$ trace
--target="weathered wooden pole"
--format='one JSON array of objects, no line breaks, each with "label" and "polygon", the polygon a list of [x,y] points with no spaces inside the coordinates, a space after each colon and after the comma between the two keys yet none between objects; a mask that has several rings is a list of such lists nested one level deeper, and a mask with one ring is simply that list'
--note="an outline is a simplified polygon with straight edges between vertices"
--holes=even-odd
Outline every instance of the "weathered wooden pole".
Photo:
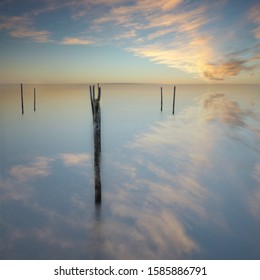
[{"label": "weathered wooden pole", "polygon": [[92,117],[94,115],[94,111],[93,102],[92,89],[91,85],[89,86],[90,94],[91,105],[92,111]]},{"label": "weathered wooden pole", "polygon": [[95,85],[93,85],[92,88],[93,100],[95,100]]},{"label": "weathered wooden pole", "polygon": [[21,82],[21,106],[22,114],[24,114],[24,107],[23,94],[23,85]]},{"label": "weathered wooden pole", "polygon": [[101,89],[98,85],[98,97],[96,100],[95,95],[95,88],[94,86],[90,87],[90,94],[92,110],[93,121],[93,125],[94,147],[94,165],[95,187],[95,203],[100,205],[101,201],[101,181],[100,170],[101,148],[101,116],[100,103],[101,93]]},{"label": "weathered wooden pole", "polygon": [[100,169],[101,149],[101,136],[100,117],[100,110],[99,106],[97,107],[96,108],[96,118],[94,124],[94,163],[95,183],[95,202],[96,204],[100,204],[101,202],[101,182]]},{"label": "weathered wooden pole", "polygon": [[100,100],[101,96],[101,88],[98,83],[98,100]]},{"label": "weathered wooden pole", "polygon": [[161,112],[163,109],[163,91],[161,86]]},{"label": "weathered wooden pole", "polygon": [[34,111],[36,111],[36,89],[34,87]]},{"label": "weathered wooden pole", "polygon": [[173,97],[173,109],[172,113],[174,116],[175,110],[175,96],[176,90],[176,86],[174,86]]}]

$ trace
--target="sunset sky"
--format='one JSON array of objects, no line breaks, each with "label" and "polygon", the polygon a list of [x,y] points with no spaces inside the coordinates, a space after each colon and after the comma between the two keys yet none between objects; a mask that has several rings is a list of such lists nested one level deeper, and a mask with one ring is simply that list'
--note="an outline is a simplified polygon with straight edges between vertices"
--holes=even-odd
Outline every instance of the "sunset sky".
[{"label": "sunset sky", "polygon": [[17,83],[53,82],[86,83],[91,82],[166,83],[260,83],[260,5],[258,0],[221,0],[217,1],[165,0],[22,0],[1,0],[0,5],[0,83],[7,83],[12,82]]}]

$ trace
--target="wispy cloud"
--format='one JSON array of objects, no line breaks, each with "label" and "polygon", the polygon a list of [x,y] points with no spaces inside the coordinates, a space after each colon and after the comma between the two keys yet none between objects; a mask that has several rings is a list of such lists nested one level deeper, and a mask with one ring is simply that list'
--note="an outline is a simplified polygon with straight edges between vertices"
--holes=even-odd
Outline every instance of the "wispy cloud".
[{"label": "wispy cloud", "polygon": [[[148,1],[136,1],[129,5],[121,5],[111,9],[105,16],[95,19],[94,22],[100,31],[106,24],[116,24],[121,32],[129,32],[129,27],[136,35],[132,42],[128,43],[128,50],[141,57],[145,57],[156,63],[162,64],[194,74],[205,79],[214,80],[222,80],[239,75],[243,72],[252,73],[257,65],[254,52],[249,52],[250,54],[245,58],[237,55],[230,57],[229,52],[217,47],[218,43],[223,42],[224,45],[230,44],[223,38],[219,38],[217,43],[215,36],[218,32],[213,23],[223,20],[220,11],[222,5],[214,7],[215,14],[209,6],[205,4],[201,4],[195,5],[183,3],[183,1],[162,2]],[[259,21],[258,13],[254,11],[250,13],[252,21],[256,23]],[[257,27],[254,31],[257,37],[258,31]],[[238,39],[236,33],[232,34]]]},{"label": "wispy cloud", "polygon": [[125,32],[129,32],[129,27],[135,35],[135,39],[127,49],[138,56],[147,58],[156,63],[162,64],[185,71],[210,80],[221,80],[239,75],[243,71],[249,72],[253,70],[252,57],[243,60],[238,57],[229,58],[228,54],[224,54],[217,50],[215,44],[215,39],[211,31],[207,30],[207,24],[211,23],[215,18],[209,17],[209,7],[205,5],[198,5],[190,9],[184,9],[182,1],[173,1],[166,6],[166,3],[151,1],[136,1],[131,5],[124,5],[117,7],[111,9],[109,13],[104,16],[94,20],[95,25],[101,28],[106,24],[113,23],[122,27],[118,29],[125,28]]},{"label": "wispy cloud", "polygon": [[[223,57],[223,62],[215,61],[221,54],[217,54],[211,46],[211,37],[207,36],[206,37],[196,38],[181,38],[174,44],[166,46],[157,43],[144,45],[137,47],[129,48],[130,51],[134,52],[137,56],[149,58],[153,62],[166,65],[170,67],[177,68],[190,73],[196,74],[200,77],[206,78],[210,80],[223,80],[227,78],[236,76],[243,72],[252,72],[258,66],[257,58],[258,56],[253,55],[246,59],[235,58]],[[149,38],[155,38],[171,31],[163,30],[149,36]]]},{"label": "wispy cloud", "polygon": [[32,40],[33,41],[41,43],[45,43],[50,41],[50,32],[46,30],[36,30],[33,26],[33,21],[27,16],[17,16],[9,17],[1,16],[0,19],[0,30],[7,30],[12,37],[21,38],[28,38]]},{"label": "wispy cloud", "polygon": [[[248,9],[244,11],[245,16],[240,18],[239,27],[233,24],[232,31],[225,29],[226,14],[224,10],[226,6],[231,4],[226,1],[220,1],[210,4],[206,1],[162,0],[135,0],[131,1],[123,0],[82,0],[78,1],[74,0],[56,1],[44,0],[41,5],[21,15],[8,17],[0,16],[0,30],[6,30],[12,37],[29,39],[39,43],[50,42],[63,45],[99,45],[114,44],[140,57],[144,57],[153,62],[158,63],[190,73],[197,77],[208,80],[223,80],[244,74],[251,75],[259,65],[259,50],[254,49],[260,37],[260,21],[259,17],[260,11],[259,4],[252,6],[248,5]],[[39,14],[43,18],[51,13],[67,9],[68,23],[69,27],[77,26],[78,32],[57,34],[57,30],[48,27],[48,31],[42,24],[42,29],[35,28]],[[253,34],[249,40],[243,39],[249,34]],[[246,49],[248,50],[246,55],[242,51]],[[227,34],[232,33],[232,40]]]},{"label": "wispy cloud", "polygon": [[202,74],[206,77],[212,80],[223,80],[227,77],[231,77],[236,76],[242,72],[243,71],[251,71],[253,70],[255,66],[248,66],[247,64],[250,62],[254,61],[254,57],[251,58],[247,60],[230,60],[223,63],[215,64],[214,63],[210,64],[205,64],[204,69],[202,68],[204,70]]},{"label": "wispy cloud", "polygon": [[[138,56],[149,58],[152,62],[168,65],[166,66],[177,68],[189,72],[198,74],[203,77],[203,73],[210,68],[207,64],[214,56],[214,50],[210,46],[211,36],[202,36],[178,35],[174,43],[170,43],[166,45],[161,44],[160,42],[156,43],[144,44],[141,46],[130,48],[128,49],[133,52]],[[156,36],[158,35],[158,30],[155,34]],[[165,31],[159,31],[160,33]]]},{"label": "wispy cloud", "polygon": [[67,45],[87,45],[94,44],[94,41],[90,39],[79,38],[73,37],[67,37],[63,39],[62,44]]},{"label": "wispy cloud", "polygon": [[21,38],[29,38],[33,41],[41,43],[45,43],[50,41],[49,38],[50,33],[47,31],[37,31],[24,28],[19,28],[10,32],[11,36]]}]

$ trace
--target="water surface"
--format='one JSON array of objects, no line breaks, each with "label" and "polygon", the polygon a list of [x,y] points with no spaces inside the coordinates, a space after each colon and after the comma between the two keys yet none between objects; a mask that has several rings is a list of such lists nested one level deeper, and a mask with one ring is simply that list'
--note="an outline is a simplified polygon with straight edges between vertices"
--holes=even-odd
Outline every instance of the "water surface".
[{"label": "water surface", "polygon": [[[258,85],[177,85],[175,116],[172,115],[172,100],[173,86],[163,86],[164,108],[160,112],[160,85],[102,85],[101,110],[102,118],[101,169],[102,199],[101,204],[95,204],[94,173],[94,151],[92,118],[88,85],[24,85],[24,114],[21,113],[20,85],[1,85],[0,100],[1,181],[0,190],[0,259],[260,259],[260,102]],[[36,111],[33,110],[33,91],[36,87],[37,104]]]}]

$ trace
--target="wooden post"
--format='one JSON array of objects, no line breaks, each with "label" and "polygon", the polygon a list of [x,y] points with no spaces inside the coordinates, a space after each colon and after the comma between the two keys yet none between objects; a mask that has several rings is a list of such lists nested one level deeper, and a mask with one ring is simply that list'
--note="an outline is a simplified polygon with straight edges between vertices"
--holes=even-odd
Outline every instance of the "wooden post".
[{"label": "wooden post", "polygon": [[161,89],[161,112],[163,109],[163,95],[162,86]]},{"label": "wooden post", "polygon": [[95,100],[95,85],[93,85],[92,88],[93,100]]},{"label": "wooden post", "polygon": [[98,83],[98,99],[100,102],[101,94],[101,88]]},{"label": "wooden post", "polygon": [[101,89],[98,85],[98,97],[96,100],[95,95],[95,86],[90,87],[90,96],[92,109],[93,123],[94,148],[94,165],[95,187],[95,203],[100,205],[101,201],[101,181],[100,170],[101,148],[101,116],[100,103],[101,93]]},{"label": "wooden post", "polygon": [[92,87],[91,85],[89,86],[90,94],[91,105],[92,111],[92,115],[94,115],[94,111],[93,102]]},{"label": "wooden post", "polygon": [[175,96],[176,90],[176,86],[174,86],[173,99],[173,109],[172,113],[174,116],[175,110]]},{"label": "wooden post", "polygon": [[100,204],[101,202],[101,182],[100,169],[101,149],[101,135],[100,116],[101,116],[100,111],[99,103],[97,104],[98,103],[94,104],[97,106],[96,110],[96,114],[94,124],[94,165],[95,185],[95,202],[96,204]]},{"label": "wooden post", "polygon": [[24,107],[23,94],[23,85],[21,82],[21,106],[22,114],[24,114]]},{"label": "wooden post", "polygon": [[34,111],[36,111],[36,89],[34,87]]}]

